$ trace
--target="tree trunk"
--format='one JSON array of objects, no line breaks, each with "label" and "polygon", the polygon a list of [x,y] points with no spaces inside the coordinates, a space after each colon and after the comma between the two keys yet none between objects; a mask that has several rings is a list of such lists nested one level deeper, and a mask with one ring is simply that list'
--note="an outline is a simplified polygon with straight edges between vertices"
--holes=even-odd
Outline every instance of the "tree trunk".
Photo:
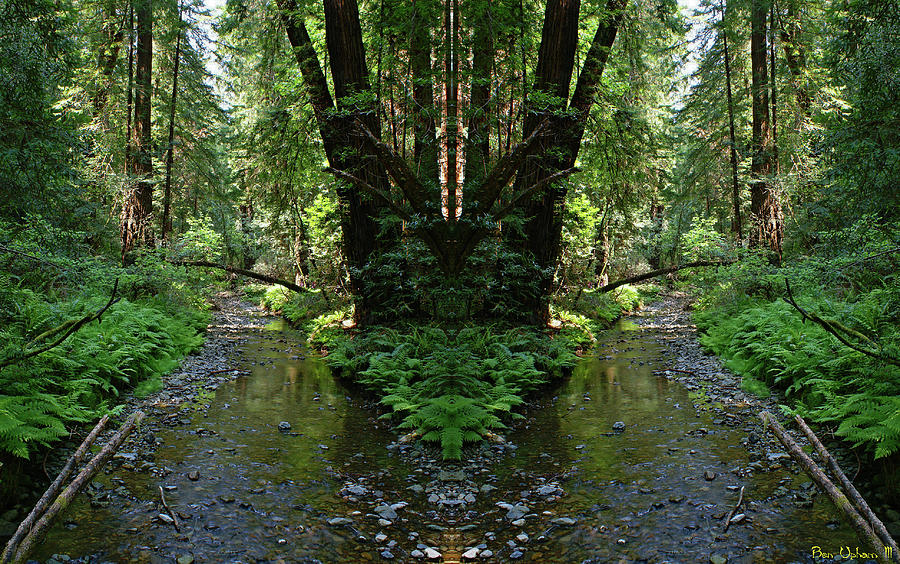
[{"label": "tree trunk", "polygon": [[[325,0],[326,42],[339,113],[334,112],[335,105],[307,30],[299,14],[295,0],[277,0],[283,22],[309,94],[327,157],[332,168],[352,174],[379,190],[386,191],[389,186],[383,166],[371,156],[355,125],[357,120],[376,136],[380,137],[380,119],[371,103],[361,102],[347,96],[369,90],[369,82],[357,4],[355,0]],[[355,299],[355,315],[358,325],[366,324],[383,309],[379,304],[389,296],[376,295],[369,282],[370,259],[376,250],[385,248],[397,240],[399,234],[395,229],[383,234],[376,223],[384,204],[361,195],[358,189],[340,181],[337,191],[341,204],[341,222],[344,256],[349,268],[351,289]]]},{"label": "tree trunk", "polygon": [[174,129],[177,99],[179,66],[182,34],[181,27],[181,7],[179,7],[178,33],[175,45],[172,91],[170,103],[170,108],[166,165],[166,174],[163,207],[162,230],[161,237],[163,241],[167,241],[171,225],[170,216],[172,171],[174,147]]},{"label": "tree trunk", "polygon": [[[527,137],[545,120],[549,123],[536,151],[540,156],[532,159],[521,168],[516,180],[517,190],[523,190],[556,172],[573,166],[584,134],[585,122],[598,90],[603,71],[618,30],[626,0],[607,0],[606,10],[593,39],[577,82],[568,110],[569,117],[560,117],[553,112],[564,108],[548,108],[539,110],[526,101],[527,107],[523,135]],[[559,256],[565,188],[557,183],[542,190],[523,206],[525,217],[523,250],[532,257],[540,272],[537,294],[522,297],[522,301],[531,311],[531,320],[541,325],[549,319],[549,296],[552,290],[553,274]],[[547,2],[533,90],[567,100],[575,59],[578,34],[578,19],[580,4],[578,0],[551,0]]]},{"label": "tree trunk", "polygon": [[107,39],[100,47],[98,54],[98,65],[100,72],[100,83],[93,98],[94,115],[101,118],[104,124],[104,128],[108,127],[105,112],[109,91],[112,84],[112,77],[118,60],[118,56],[124,37],[124,29],[128,16],[127,10],[121,22],[117,20],[115,4],[108,3],[106,7],[107,11],[106,29]]},{"label": "tree trunk", "polygon": [[476,187],[487,174],[489,163],[490,138],[489,105],[491,101],[491,69],[495,54],[490,26],[491,22],[491,5],[487,3],[480,3],[476,13],[472,14],[474,29],[474,42],[472,48],[472,63],[471,90],[468,114],[467,143],[465,149],[465,184]]},{"label": "tree trunk", "polygon": [[773,261],[780,264],[783,232],[780,204],[776,193],[771,183],[773,171],[772,148],[772,135],[770,126],[766,34],[766,25],[769,6],[767,0],[752,0],[751,43],[752,109],[753,153],[751,167],[752,181],[750,185],[751,193],[751,214],[754,223],[750,233],[750,247],[766,247],[771,251]]},{"label": "tree trunk", "polygon": [[135,113],[131,135],[131,149],[127,156],[130,161],[129,172],[136,180],[134,188],[130,190],[126,197],[123,209],[121,231],[123,263],[129,261],[128,256],[134,249],[144,246],[153,246],[153,236],[150,220],[152,212],[152,196],[151,113],[152,63],[152,0],[137,0],[137,55]]},{"label": "tree trunk", "polygon": [[810,97],[803,76],[806,64],[806,56],[800,38],[800,24],[796,6],[796,0],[792,0],[787,3],[787,25],[782,25],[780,35],[787,65],[790,75],[801,117],[805,118],[809,116],[810,108]]},{"label": "tree trunk", "polygon": [[439,182],[438,153],[438,145],[435,131],[433,79],[430,39],[426,22],[430,14],[426,13],[427,5],[426,0],[415,0],[410,41],[410,62],[413,84],[414,118],[414,133],[413,150],[414,170],[425,185],[437,186]]},{"label": "tree trunk", "polygon": [[738,174],[738,161],[737,157],[734,112],[730,63],[730,56],[727,38],[727,28],[725,20],[726,6],[724,2],[721,7],[722,15],[722,35],[724,55],[724,63],[726,79],[728,113],[729,121],[730,159],[732,178],[732,192],[733,208],[732,229],[738,241],[743,241],[740,193]]}]

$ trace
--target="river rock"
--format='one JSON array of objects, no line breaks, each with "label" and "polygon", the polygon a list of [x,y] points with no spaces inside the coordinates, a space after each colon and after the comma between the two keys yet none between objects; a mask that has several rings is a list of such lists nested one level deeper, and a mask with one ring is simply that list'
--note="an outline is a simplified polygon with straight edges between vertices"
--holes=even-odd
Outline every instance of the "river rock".
[{"label": "river rock", "polygon": [[484,550],[480,553],[481,558],[485,559],[490,558],[494,555],[492,551],[488,549]]},{"label": "river rock", "polygon": [[511,552],[509,556],[511,560],[512,559],[514,560],[521,559],[524,555],[524,553],[520,550],[516,549]]},{"label": "river rock", "polygon": [[342,526],[351,524],[353,522],[351,519],[343,517],[337,517],[326,520],[329,526]]},{"label": "river rock", "polygon": [[394,555],[391,551],[386,549],[387,550],[382,551],[380,556],[384,559],[389,560],[394,559]]},{"label": "river rock", "polygon": [[435,548],[427,547],[424,552],[425,556],[429,559],[437,559],[441,557],[441,553],[434,549]]},{"label": "river rock", "polygon": [[506,517],[508,520],[515,521],[524,517],[528,513],[529,509],[526,505],[520,503],[513,506],[509,508]]},{"label": "river rock", "polygon": [[704,472],[703,476],[706,481],[711,481],[715,480],[716,476],[716,473],[712,471],[708,470]]},{"label": "river rock", "polygon": [[467,559],[474,559],[478,557],[479,552],[478,548],[471,548],[462,554],[462,558]]},{"label": "river rock", "polygon": [[612,425],[612,429],[615,431],[624,431],[626,428],[626,424],[622,421],[617,421]]},{"label": "river rock", "polygon": [[188,554],[187,554],[179,556],[176,560],[177,564],[193,564],[195,560],[193,556],[194,555]]},{"label": "river rock", "polygon": [[278,424],[278,427],[279,431],[285,432],[291,430],[292,427],[290,423],[286,421],[283,421]]},{"label": "river rock", "polygon": [[364,486],[354,484],[356,485],[347,486],[344,490],[345,493],[349,495],[360,496],[366,495],[368,491]]},{"label": "river rock", "polygon": [[547,484],[540,487],[537,491],[538,495],[544,496],[548,496],[557,495],[562,492],[558,485],[554,484]]},{"label": "river rock", "polygon": [[438,481],[455,481],[457,482],[465,480],[465,475],[463,471],[455,471],[441,470],[438,475]]},{"label": "river rock", "polygon": [[418,549],[414,549],[414,550],[410,552],[410,556],[414,558],[423,558],[426,556],[425,555],[422,551]]},{"label": "river rock", "polygon": [[716,554],[709,556],[709,563],[712,564],[726,564],[727,562],[727,558],[723,556]]},{"label": "river rock", "polygon": [[394,521],[398,519],[398,515],[392,507],[386,504],[383,504],[376,507],[373,511],[377,514],[383,519],[391,521]]},{"label": "river rock", "polygon": [[746,515],[744,513],[740,513],[735,515],[729,520],[729,523],[734,524],[738,524],[742,522],[746,519]]},{"label": "river rock", "polygon": [[188,479],[191,481],[198,481],[200,478],[200,473],[197,471],[193,471],[188,473]]},{"label": "river rock", "polygon": [[576,524],[576,520],[570,517],[560,517],[551,520],[551,523],[558,526],[573,526]]}]

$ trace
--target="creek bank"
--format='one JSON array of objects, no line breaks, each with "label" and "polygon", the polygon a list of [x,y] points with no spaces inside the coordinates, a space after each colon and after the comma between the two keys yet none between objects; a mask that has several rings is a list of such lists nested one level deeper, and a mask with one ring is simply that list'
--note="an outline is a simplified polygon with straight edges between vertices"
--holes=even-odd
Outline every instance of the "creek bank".
[{"label": "creek bank", "polygon": [[[262,330],[268,318],[238,308],[237,317],[254,314],[249,321],[218,319],[233,332],[211,360],[235,357],[223,364],[204,364],[191,375],[173,374],[172,387],[134,405],[150,412],[142,442],[127,448],[54,533],[40,557],[46,560],[63,553],[84,555],[79,562],[186,560],[321,562],[399,561],[557,562],[774,560],[797,559],[824,530],[834,542],[852,542],[829,509],[775,451],[758,469],[740,442],[748,433],[729,416],[696,406],[683,386],[652,374],[653,370],[676,367],[659,341],[670,334],[621,328],[603,335],[595,357],[587,358],[562,385],[536,400],[503,440],[468,448],[459,463],[442,463],[437,449],[404,441],[379,420],[374,406],[353,401],[319,361],[310,357],[290,334]],[[741,486],[747,488],[746,504],[727,533],[720,522],[736,502]],[[159,487],[181,522],[179,531],[159,503]],[[235,368],[254,371],[247,377],[213,372]],[[214,394],[203,387],[219,386]]]},{"label": "creek bank", "polygon": [[[763,409],[772,412],[785,426],[792,427],[792,423],[782,416],[779,404],[785,400],[775,391],[766,399],[740,389],[742,378],[724,367],[723,360],[705,350],[698,340],[697,329],[692,320],[692,298],[684,292],[670,292],[629,318],[638,326],[653,330],[657,341],[665,348],[665,365],[654,373],[682,384],[694,393],[694,407],[715,414],[715,422],[743,429],[747,436],[741,441],[753,460],[752,466],[756,471],[777,470],[786,465],[796,471],[796,465],[778,441],[759,420],[758,415]],[[847,443],[826,432],[818,435],[847,475],[860,477],[856,486],[885,524],[893,537],[900,538],[900,508],[894,506],[884,489],[868,481],[873,477]],[[790,427],[787,432],[802,445],[807,444],[806,437]],[[801,493],[799,497],[800,504],[810,504],[809,496]],[[818,495],[818,490],[812,490],[812,495]]]}]

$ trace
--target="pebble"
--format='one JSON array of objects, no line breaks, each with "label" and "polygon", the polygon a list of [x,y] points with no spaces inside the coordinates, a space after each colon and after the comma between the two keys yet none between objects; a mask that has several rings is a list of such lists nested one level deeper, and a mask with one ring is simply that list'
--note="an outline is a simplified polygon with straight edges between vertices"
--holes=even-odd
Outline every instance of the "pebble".
[{"label": "pebble", "polygon": [[723,556],[716,554],[709,556],[709,563],[712,564],[726,564],[728,559]]},{"label": "pebble", "polygon": [[381,543],[385,541],[389,537],[383,533],[379,532],[374,538],[374,539],[377,543]]},{"label": "pebble", "polygon": [[179,556],[176,560],[177,564],[193,564],[195,560],[193,556],[194,555],[188,554],[187,554]]},{"label": "pebble", "polygon": [[572,526],[576,524],[576,520],[570,517],[560,517],[551,520],[551,524],[552,523],[558,526]]},{"label": "pebble", "polygon": [[481,558],[487,559],[493,557],[493,552],[488,549],[484,549],[480,554]]},{"label": "pebble", "polygon": [[746,519],[746,515],[742,513],[741,513],[734,515],[729,521],[729,523],[734,524],[738,524],[742,522]]},{"label": "pebble", "polygon": [[511,552],[509,557],[514,560],[521,559],[524,555],[524,554],[521,550],[517,549]]},{"label": "pebble", "polygon": [[425,556],[429,559],[437,559],[441,557],[441,553],[434,549],[434,548],[429,547],[425,549]]},{"label": "pebble", "polygon": [[715,480],[716,477],[716,473],[712,471],[706,470],[708,471],[705,471],[703,476],[706,481],[711,481]]},{"label": "pebble", "polygon": [[353,522],[351,519],[343,517],[337,517],[326,520],[329,526],[339,526],[348,525]]},{"label": "pebble", "polygon": [[278,424],[278,429],[283,432],[291,430],[292,427],[290,423],[286,421],[283,421]]},{"label": "pebble", "polygon": [[474,559],[478,557],[479,552],[478,548],[471,548],[462,554],[462,558],[469,559]]},{"label": "pebble", "polygon": [[529,541],[529,536],[525,533],[520,533],[520,534],[516,536],[516,540],[517,540],[521,543],[525,543]]},{"label": "pebble", "polygon": [[624,431],[626,428],[626,424],[622,421],[617,421],[612,425],[612,429],[616,431]]},{"label": "pebble", "polygon": [[425,555],[422,551],[418,549],[414,549],[414,550],[410,552],[410,556],[414,558],[423,558],[426,556]]},{"label": "pebble", "polygon": [[395,558],[394,554],[389,550],[385,549],[387,550],[382,551],[380,555],[383,559],[390,560]]}]

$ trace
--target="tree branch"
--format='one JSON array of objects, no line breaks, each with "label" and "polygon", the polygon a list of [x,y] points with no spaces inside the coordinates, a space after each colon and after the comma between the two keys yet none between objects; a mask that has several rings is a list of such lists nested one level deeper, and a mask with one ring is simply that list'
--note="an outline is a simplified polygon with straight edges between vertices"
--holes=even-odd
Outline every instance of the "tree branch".
[{"label": "tree branch", "polygon": [[722,261],[696,261],[684,264],[651,271],[647,273],[634,276],[617,281],[598,288],[597,293],[605,293],[624,285],[643,281],[652,278],[678,271],[683,269],[710,266],[722,266],[732,264],[736,260],[724,260]]},{"label": "tree branch", "polygon": [[240,268],[215,263],[207,261],[180,261],[170,260],[169,263],[178,266],[205,267],[214,268],[241,275],[272,284],[277,284],[299,293],[303,293],[307,291],[298,285],[287,281],[263,274]]},{"label": "tree branch", "polygon": [[88,315],[74,322],[71,320],[66,322],[60,326],[44,333],[29,343],[29,346],[38,340],[44,338],[48,338],[53,335],[65,330],[62,335],[53,342],[33,350],[26,350],[20,355],[16,356],[0,361],[0,369],[38,355],[48,351],[63,343],[68,337],[93,320],[99,320],[105,311],[120,300],[115,298],[117,291],[119,280],[117,277],[109,301],[100,309],[96,312]]},{"label": "tree branch", "polygon": [[331,167],[327,167],[323,170],[341,179],[345,180],[370,193],[376,196],[380,199],[392,210],[402,218],[408,221],[412,218],[409,213],[393,201],[390,196],[379,190],[363,180],[347,172]]},{"label": "tree branch", "polygon": [[875,344],[871,339],[859,332],[845,326],[835,321],[824,319],[813,313],[807,311],[797,304],[792,294],[788,279],[785,278],[787,297],[783,298],[786,302],[793,306],[801,315],[804,320],[808,319],[819,325],[835,337],[843,344],[848,347],[867,356],[893,364],[900,367],[900,359],[885,355],[878,352],[869,350],[850,342],[847,338],[843,336],[840,331],[869,342]]},{"label": "tree branch", "polygon": [[581,171],[576,167],[572,167],[553,174],[536,183],[530,187],[523,190],[514,195],[511,201],[500,210],[493,215],[494,220],[499,220],[511,213],[522,200],[547,186],[572,174]]}]

